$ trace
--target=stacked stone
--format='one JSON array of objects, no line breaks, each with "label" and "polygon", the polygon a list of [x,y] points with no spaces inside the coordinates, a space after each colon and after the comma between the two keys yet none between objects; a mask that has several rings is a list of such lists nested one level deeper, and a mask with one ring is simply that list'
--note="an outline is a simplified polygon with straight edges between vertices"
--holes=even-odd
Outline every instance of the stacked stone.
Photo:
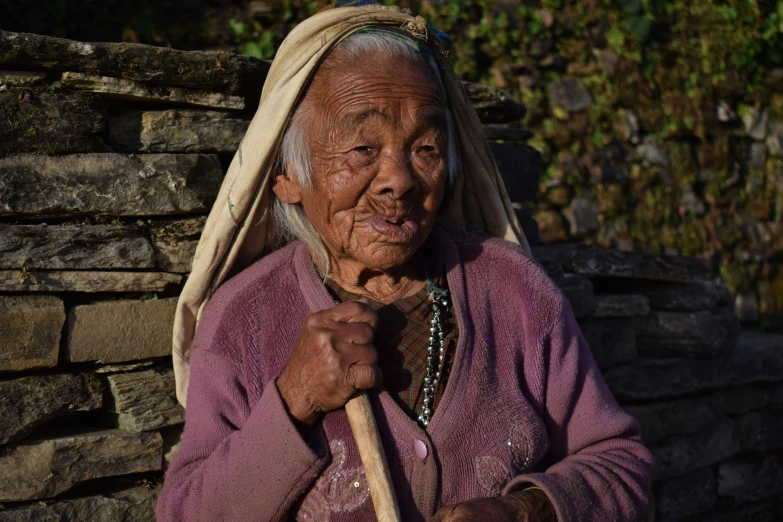
[{"label": "stacked stone", "polygon": [[711,522],[744,520],[779,521],[783,504],[783,335],[741,332],[738,319],[733,313],[731,295],[721,283],[711,280],[708,263],[698,259],[561,246],[534,247],[534,256],[565,292],[608,385],[621,405],[640,422],[644,441],[656,457],[654,520],[661,522],[685,520]]},{"label": "stacked stone", "polygon": [[[166,466],[176,450],[185,414],[176,401],[170,357],[172,324],[176,301],[208,212],[218,192],[227,165],[252,117],[269,64],[252,58],[221,52],[187,52],[134,44],[77,42],[49,37],[0,31],[0,522],[52,520],[137,522],[154,520],[154,502]],[[512,124],[524,114],[524,106],[499,90],[476,84],[465,84],[509,183],[516,183],[514,201],[530,199],[536,194],[538,153],[524,143],[530,134]]]}]

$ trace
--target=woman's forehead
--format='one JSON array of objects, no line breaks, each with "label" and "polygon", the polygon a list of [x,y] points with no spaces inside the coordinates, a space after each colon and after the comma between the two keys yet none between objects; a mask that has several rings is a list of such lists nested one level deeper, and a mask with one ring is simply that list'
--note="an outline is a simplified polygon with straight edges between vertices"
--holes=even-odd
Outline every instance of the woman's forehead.
[{"label": "woman's forehead", "polygon": [[440,83],[424,64],[402,57],[379,55],[370,55],[367,60],[356,59],[330,64],[316,73],[306,98],[315,110],[340,119],[347,118],[354,119],[356,124],[374,120],[378,121],[391,116],[395,109],[416,110],[424,118],[431,118],[442,112],[445,106],[445,97]]}]

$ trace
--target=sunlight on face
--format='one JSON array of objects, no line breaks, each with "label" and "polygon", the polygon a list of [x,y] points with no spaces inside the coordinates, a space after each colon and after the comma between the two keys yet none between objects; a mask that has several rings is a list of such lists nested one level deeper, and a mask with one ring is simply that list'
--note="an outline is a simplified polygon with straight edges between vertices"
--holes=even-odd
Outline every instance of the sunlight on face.
[{"label": "sunlight on face", "polygon": [[386,270],[406,263],[429,235],[444,193],[447,175],[447,133],[445,101],[437,80],[424,66],[399,57],[379,56],[353,61],[341,58],[338,53],[316,74],[303,105],[308,112],[313,178],[312,188],[302,189],[302,203],[308,219],[320,234],[333,260],[338,263],[345,260],[354,261],[372,270]]}]

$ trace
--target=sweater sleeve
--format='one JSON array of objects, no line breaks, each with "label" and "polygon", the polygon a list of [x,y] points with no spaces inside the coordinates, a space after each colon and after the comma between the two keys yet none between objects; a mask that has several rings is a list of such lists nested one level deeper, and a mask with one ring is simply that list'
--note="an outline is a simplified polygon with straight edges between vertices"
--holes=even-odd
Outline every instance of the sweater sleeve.
[{"label": "sweater sleeve", "polygon": [[230,520],[234,521],[255,520],[275,521],[286,520],[292,504],[316,478],[325,465],[329,452],[321,428],[313,430],[310,442],[304,440],[292,423],[276,386],[270,383],[256,404],[249,406],[237,365],[226,356],[201,348],[193,352],[185,427],[180,448],[167,472],[157,504],[157,522]]},{"label": "sweater sleeve", "polygon": [[539,350],[531,350],[526,362],[544,369],[539,407],[545,421],[550,441],[550,451],[547,457],[550,466],[545,472],[525,474],[515,477],[503,491],[509,492],[529,484],[537,485],[546,493],[554,506],[559,521],[579,522],[630,522],[638,520],[645,514],[650,494],[652,474],[652,454],[642,445],[638,422],[620,409],[601,376],[567,302],[563,299],[561,313]]}]

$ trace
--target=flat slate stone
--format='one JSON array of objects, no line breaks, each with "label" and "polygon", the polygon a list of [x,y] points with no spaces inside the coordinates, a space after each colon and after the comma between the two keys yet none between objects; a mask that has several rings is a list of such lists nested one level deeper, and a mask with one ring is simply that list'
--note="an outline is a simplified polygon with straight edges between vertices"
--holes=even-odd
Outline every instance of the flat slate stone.
[{"label": "flat slate stone", "polygon": [[156,222],[150,226],[150,232],[155,253],[157,266],[163,270],[179,273],[190,273],[193,259],[206,220],[205,216],[198,218],[160,222]]},{"label": "flat slate stone", "polygon": [[107,374],[128,372],[148,368],[155,365],[157,361],[142,361],[133,363],[109,365],[98,367],[93,371],[97,374]]},{"label": "flat slate stone", "polygon": [[22,439],[38,427],[53,419],[64,416],[76,411],[87,411],[100,408],[102,404],[102,382],[90,374],[61,374],[24,377],[0,382],[0,444],[4,444]]},{"label": "flat slate stone", "polygon": [[539,175],[541,168],[541,153],[534,148],[523,143],[515,143],[511,142],[505,143],[489,142],[489,148],[495,160],[509,196],[511,202],[520,202],[535,201],[538,194]]},{"label": "flat slate stone", "polygon": [[184,423],[184,410],[177,401],[175,390],[175,383],[173,370],[169,368],[159,368],[144,371],[113,374],[107,377],[110,399],[107,410],[114,427],[135,431],[145,431]]},{"label": "flat slate stone", "polygon": [[65,321],[64,303],[59,298],[52,296],[0,296],[0,368],[0,372],[15,371],[56,366],[57,362],[62,327]]},{"label": "flat slate stone", "polygon": [[644,295],[649,300],[650,306],[653,310],[677,311],[694,311],[711,310],[729,305],[732,297],[723,283],[715,281],[701,281],[690,283],[663,283],[639,282],[634,284],[634,291]]},{"label": "flat slate stone", "polygon": [[155,520],[155,506],[159,490],[145,487],[137,487],[115,492],[109,492],[94,496],[72,499],[37,503],[17,508],[8,509],[0,512],[0,522],[62,522],[66,521],[91,522],[150,522]]},{"label": "flat slate stone", "polygon": [[131,151],[154,152],[232,152],[236,151],[249,125],[250,121],[240,119],[228,112],[214,111],[179,110],[128,112],[113,118],[109,125],[109,142],[116,149]]},{"label": "flat slate stone", "polygon": [[181,51],[168,48],[128,43],[87,43],[35,34],[0,31],[0,63],[10,66],[61,71],[82,71],[163,85],[169,85],[197,89],[247,93],[253,91],[260,91],[269,68],[269,63],[251,57],[225,52]]},{"label": "flat slate stone", "polygon": [[607,384],[619,401],[628,401],[670,398],[701,391],[722,389],[757,383],[770,383],[783,381],[783,336],[769,334],[743,333],[737,347],[727,355],[709,360],[683,359],[639,359],[628,365],[618,366],[607,371],[604,375]]},{"label": "flat slate stone", "polygon": [[640,355],[652,357],[715,357],[726,353],[736,346],[740,333],[740,325],[736,316],[729,311],[717,312],[699,311],[701,312],[654,312],[643,318],[637,319],[637,345]]},{"label": "flat slate stone", "polygon": [[52,154],[84,152],[101,152],[107,150],[104,140],[108,124],[107,107],[105,101],[95,94],[76,92],[52,92],[30,89],[7,89],[0,92],[0,157],[13,153],[27,153]]},{"label": "flat slate stone", "polygon": [[30,442],[6,447],[6,451],[0,456],[0,502],[11,502],[55,497],[75,485],[86,480],[135,473],[160,470],[162,465],[162,439],[158,432],[135,433],[118,430],[111,430]]},{"label": "flat slate stone", "polygon": [[532,248],[533,259],[546,259],[550,270],[557,270],[556,264],[562,270],[573,272],[592,277],[623,278],[663,281],[679,281],[690,282],[710,279],[710,272],[708,263],[700,259],[669,255],[619,251],[610,249],[588,248],[575,248],[571,246],[545,246]]},{"label": "flat slate stone", "polygon": [[566,273],[553,277],[553,280],[563,293],[568,300],[570,304],[575,317],[582,317],[589,314],[594,309],[594,303],[593,286],[588,278],[575,274],[569,273]]},{"label": "flat slate stone", "polygon": [[0,86],[17,87],[23,87],[32,86],[42,82],[46,77],[46,73],[39,72],[23,71],[0,70]]},{"label": "flat slate stone", "polygon": [[522,119],[526,113],[526,107],[520,102],[511,97],[508,93],[496,88],[482,84],[462,81],[462,84],[468,95],[469,99],[483,124],[490,124],[516,122]]},{"label": "flat slate stone", "polygon": [[48,272],[40,271],[0,270],[0,291],[5,292],[84,292],[88,293],[103,292],[161,292],[180,284],[182,277],[175,274],[155,272],[122,272],[100,271],[56,271]]},{"label": "flat slate stone", "polygon": [[695,434],[670,438],[664,442],[648,446],[655,459],[654,480],[658,480],[683,474],[724,460],[740,452],[741,446],[733,423],[730,419],[724,418],[719,420],[712,426]]},{"label": "flat slate stone", "polygon": [[748,452],[767,452],[783,450],[783,408],[772,409],[752,412],[743,415],[737,419],[738,432],[743,451]]},{"label": "flat slate stone", "polygon": [[135,227],[104,225],[79,226],[75,225],[13,225],[0,223],[0,268],[5,269],[17,268],[58,269],[142,269],[155,267],[155,253],[149,240],[141,230]]},{"label": "flat slate stone", "polygon": [[245,104],[243,97],[220,93],[212,93],[175,87],[154,86],[131,80],[78,72],[64,72],[60,80],[63,87],[78,89],[124,100],[140,102],[175,103],[207,108],[242,110]]},{"label": "flat slate stone", "polygon": [[713,507],[718,499],[715,476],[711,468],[702,468],[664,482],[660,487],[656,500],[657,522],[677,522],[689,516],[704,512]]},{"label": "flat slate stone", "polygon": [[632,322],[626,320],[610,319],[584,319],[579,322],[580,329],[591,350],[593,356],[599,368],[605,370],[617,365],[631,362],[637,358],[636,341],[636,333]]},{"label": "flat slate stone", "polygon": [[718,492],[721,496],[730,497],[739,502],[753,502],[772,495],[783,492],[783,457],[773,454],[760,456],[744,455],[740,457],[735,457],[721,463],[718,467]]},{"label": "flat slate stone", "polygon": [[648,404],[636,406],[628,406],[623,408],[638,421],[641,427],[643,441],[647,444],[654,443],[668,436],[695,433],[712,425],[718,418],[764,408],[772,403],[771,397],[774,391],[755,386],[717,390],[708,394],[674,400],[658,401]]},{"label": "flat slate stone", "polygon": [[179,214],[209,211],[223,179],[223,172],[218,158],[214,155],[192,154],[160,154],[128,155],[108,153],[81,154],[53,157],[23,154],[0,159],[0,216],[23,216],[104,214],[122,216]]},{"label": "flat slate stone", "polygon": [[594,317],[600,318],[605,317],[625,317],[644,316],[650,313],[650,309],[649,300],[643,295],[626,294],[624,295],[595,295],[595,306],[591,314]]},{"label": "flat slate stone", "polygon": [[68,312],[68,339],[67,360],[74,362],[97,361],[101,363],[117,363],[171,355],[171,335],[177,298],[164,299],[109,301],[75,307]]},{"label": "flat slate stone", "polygon": [[489,140],[493,140],[519,142],[525,142],[534,136],[533,135],[532,131],[519,127],[503,124],[488,124],[483,126],[484,135]]}]

